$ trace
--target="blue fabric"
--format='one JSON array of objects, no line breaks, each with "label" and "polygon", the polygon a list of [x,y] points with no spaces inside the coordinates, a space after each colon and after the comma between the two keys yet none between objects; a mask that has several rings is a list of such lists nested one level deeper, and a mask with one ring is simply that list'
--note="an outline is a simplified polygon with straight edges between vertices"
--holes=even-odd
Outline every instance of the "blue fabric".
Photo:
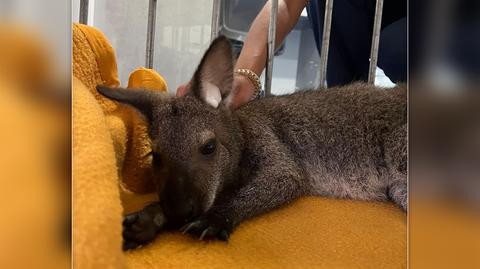
[{"label": "blue fabric", "polygon": [[[327,65],[327,83],[329,87],[347,84],[351,82],[361,80],[368,80],[368,72],[372,33],[375,10],[375,0],[335,0],[333,6],[329,53]],[[380,41],[379,60],[378,64],[384,71],[387,76],[395,82],[406,81],[407,74],[406,57],[406,1],[386,1],[384,5]],[[315,0],[310,0],[307,6],[307,11],[318,50],[320,51],[325,9],[325,1]]]}]

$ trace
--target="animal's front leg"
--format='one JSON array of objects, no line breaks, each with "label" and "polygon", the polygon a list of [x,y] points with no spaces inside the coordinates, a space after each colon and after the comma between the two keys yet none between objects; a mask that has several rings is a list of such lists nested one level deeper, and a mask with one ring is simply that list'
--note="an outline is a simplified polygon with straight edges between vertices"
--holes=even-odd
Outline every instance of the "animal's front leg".
[{"label": "animal's front leg", "polygon": [[181,233],[187,233],[192,234],[199,237],[200,240],[214,238],[225,241],[227,241],[234,227],[231,219],[227,216],[215,210],[211,210],[206,213],[202,215],[196,220],[192,222],[187,224],[181,228]]},{"label": "animal's front leg", "polygon": [[136,248],[145,244],[153,240],[162,229],[166,222],[161,206],[158,202],[154,202],[143,209],[125,216],[123,222],[123,248],[124,250]]},{"label": "animal's front leg", "polygon": [[214,238],[226,241],[233,230],[239,223],[246,219],[269,211],[295,199],[303,193],[302,177],[294,165],[290,165],[280,162],[276,165],[267,167],[255,173],[256,175],[252,180],[229,197],[224,195],[217,198],[210,209],[196,220],[186,225],[182,228],[182,232],[192,234],[202,239],[209,239]]}]

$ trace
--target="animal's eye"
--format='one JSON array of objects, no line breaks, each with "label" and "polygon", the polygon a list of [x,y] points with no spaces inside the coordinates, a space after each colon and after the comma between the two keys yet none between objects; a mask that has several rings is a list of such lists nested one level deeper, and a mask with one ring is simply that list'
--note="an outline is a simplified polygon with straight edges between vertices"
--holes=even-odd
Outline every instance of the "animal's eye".
[{"label": "animal's eye", "polygon": [[210,155],[214,153],[216,149],[216,140],[214,139],[210,139],[200,148],[200,152],[204,155]]}]

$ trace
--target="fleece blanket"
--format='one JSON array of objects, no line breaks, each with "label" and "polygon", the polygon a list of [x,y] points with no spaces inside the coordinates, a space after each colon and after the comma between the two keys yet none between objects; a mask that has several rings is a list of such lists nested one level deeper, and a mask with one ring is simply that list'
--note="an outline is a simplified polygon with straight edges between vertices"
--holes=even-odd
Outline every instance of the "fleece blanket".
[{"label": "fleece blanket", "polygon": [[68,148],[69,116],[66,112],[69,87],[62,88],[63,92],[52,92],[58,82],[51,73],[53,66],[51,52],[45,41],[37,32],[25,25],[11,24],[2,21],[0,28],[0,103],[0,175],[0,184],[2,192],[0,196],[0,211],[2,216],[0,224],[0,268],[67,268],[70,264],[69,256],[68,223],[69,216],[67,206],[71,203],[68,195],[70,173],[67,169],[70,155]]},{"label": "fleece blanket", "polygon": [[[149,194],[148,161],[141,158],[140,151],[147,152],[149,143],[144,124],[136,113],[101,97],[93,89],[98,84],[119,86],[114,53],[106,38],[96,29],[82,25],[73,25],[73,70],[74,74],[73,93],[74,175],[73,192],[75,198],[73,214],[74,220],[74,240],[73,251],[76,268],[405,268],[407,264],[407,222],[405,213],[391,203],[351,201],[312,197],[305,197],[277,210],[242,223],[231,236],[229,242],[203,242],[177,232],[167,232],[160,234],[154,242],[141,248],[125,252],[121,251],[121,222],[123,214],[139,209],[149,201],[156,198],[154,194]],[[166,82],[153,70],[139,69],[130,76],[130,87],[166,90]]]}]

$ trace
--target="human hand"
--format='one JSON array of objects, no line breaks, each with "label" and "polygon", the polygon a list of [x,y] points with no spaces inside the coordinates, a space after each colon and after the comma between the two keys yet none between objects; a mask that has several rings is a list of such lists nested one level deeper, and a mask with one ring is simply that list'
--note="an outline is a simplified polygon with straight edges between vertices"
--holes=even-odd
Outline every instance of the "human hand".
[{"label": "human hand", "polygon": [[187,93],[191,83],[191,81],[190,81],[187,83],[181,84],[181,85],[177,87],[176,95],[177,97],[181,97],[185,95],[187,94],[185,93]]},{"label": "human hand", "polygon": [[229,102],[228,106],[232,109],[236,109],[242,105],[248,102],[252,99],[252,97],[255,92],[255,88],[251,81],[247,78],[243,76],[239,75],[235,75],[234,78],[233,84],[233,88]]}]

